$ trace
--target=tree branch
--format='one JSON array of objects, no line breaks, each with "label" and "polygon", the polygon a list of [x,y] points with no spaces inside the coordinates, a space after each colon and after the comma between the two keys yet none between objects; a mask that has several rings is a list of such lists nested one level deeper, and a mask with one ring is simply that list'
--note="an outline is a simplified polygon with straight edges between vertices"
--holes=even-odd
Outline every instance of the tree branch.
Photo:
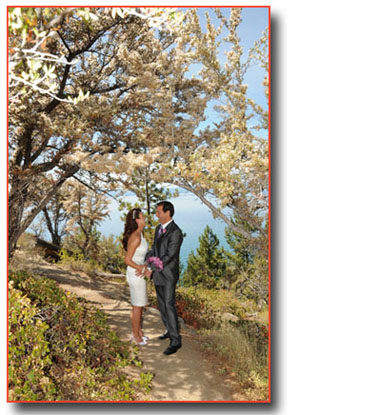
[{"label": "tree branch", "polygon": [[73,176],[79,169],[79,166],[71,166],[62,177],[58,179],[51,189],[47,192],[46,196],[34,207],[22,223],[20,227],[21,231],[20,232],[21,235],[29,227],[35,218],[51,199],[57,191],[69,177]]},{"label": "tree branch", "polygon": [[69,45],[68,45],[63,37],[59,31],[57,31],[57,33],[65,47],[66,47],[69,53],[69,56],[72,55],[72,51],[70,49]]},{"label": "tree branch", "polygon": [[[71,51],[66,59],[70,63],[75,57],[81,54],[90,49],[97,40],[102,36],[110,29],[118,23],[113,23],[102,30],[96,35],[91,39],[89,41],[86,45],[76,51]],[[57,96],[58,98],[62,98],[64,89],[66,85],[70,69],[72,65],[66,65]],[[47,106],[43,111],[49,113],[53,111],[60,102],[57,98],[54,98]],[[70,52],[70,50],[63,38],[60,36],[63,42]]]},{"label": "tree branch", "polygon": [[205,197],[201,192],[195,190],[190,184],[179,181],[173,180],[172,183],[184,189],[189,191],[198,197],[215,215],[221,219],[227,224],[229,228],[245,237],[246,238],[251,241],[255,241],[255,237],[248,232],[241,228],[237,226],[224,214],[209,201]]},{"label": "tree branch", "polygon": [[110,197],[116,201],[118,201],[119,200],[108,192],[100,189],[97,189],[91,186],[87,183],[76,176],[74,174],[73,178],[86,187],[91,190],[95,192],[95,193],[99,193],[99,192],[104,194]]}]

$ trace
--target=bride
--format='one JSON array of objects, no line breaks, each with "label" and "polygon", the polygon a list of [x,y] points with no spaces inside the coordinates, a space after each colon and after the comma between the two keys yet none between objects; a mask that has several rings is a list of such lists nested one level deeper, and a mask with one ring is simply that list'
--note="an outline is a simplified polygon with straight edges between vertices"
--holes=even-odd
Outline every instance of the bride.
[{"label": "bride", "polygon": [[145,218],[140,208],[133,208],[127,215],[122,243],[126,252],[125,261],[127,268],[126,276],[130,288],[130,292],[132,307],[131,319],[132,325],[132,335],[131,340],[140,345],[146,345],[148,338],[143,334],[142,327],[142,317],[144,306],[147,306],[147,290],[146,281],[144,278],[145,267],[144,263],[145,257],[148,250],[148,244],[144,237],[142,232],[145,226]]}]

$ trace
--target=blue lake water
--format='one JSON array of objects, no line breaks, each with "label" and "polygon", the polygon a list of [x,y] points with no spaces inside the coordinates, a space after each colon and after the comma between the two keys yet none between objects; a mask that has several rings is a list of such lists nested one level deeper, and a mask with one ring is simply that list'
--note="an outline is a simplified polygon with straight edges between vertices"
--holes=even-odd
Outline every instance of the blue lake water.
[{"label": "blue lake water", "polygon": [[[222,220],[213,218],[212,214],[208,208],[195,196],[191,193],[182,191],[179,196],[170,200],[175,207],[175,214],[173,219],[186,235],[182,244],[180,257],[183,265],[186,266],[188,256],[192,250],[195,251],[199,244],[199,238],[208,224],[217,236],[220,242],[220,246],[224,246],[227,250],[229,247],[225,240],[224,233],[226,225]],[[124,228],[124,223],[120,220],[121,213],[118,209],[118,204],[114,202],[109,206],[111,207],[110,218],[104,221],[99,228],[100,232],[108,237],[111,234],[118,235],[122,233]],[[133,195],[126,197],[127,202],[135,203],[138,199]]]}]

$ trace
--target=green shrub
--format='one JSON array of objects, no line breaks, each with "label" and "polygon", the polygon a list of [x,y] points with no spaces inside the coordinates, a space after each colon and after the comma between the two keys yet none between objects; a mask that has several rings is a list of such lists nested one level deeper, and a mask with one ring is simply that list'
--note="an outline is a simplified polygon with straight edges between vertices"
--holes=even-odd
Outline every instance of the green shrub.
[{"label": "green shrub", "polygon": [[38,310],[22,292],[14,288],[12,281],[9,285],[9,319],[8,323],[9,331],[8,358],[9,362],[8,375],[9,376],[10,400],[27,400],[54,399],[56,393],[56,389],[53,380],[45,375],[52,364],[49,353],[49,345],[45,338],[45,333],[49,327],[47,324],[36,318]]},{"label": "green shrub", "polygon": [[[11,400],[135,400],[149,391],[151,374],[143,374],[137,379],[128,379],[124,369],[133,364],[141,366],[137,358],[137,348],[119,339],[114,331],[110,330],[103,312],[94,308],[86,301],[61,290],[55,282],[44,278],[34,278],[24,272],[10,274],[10,299],[10,331],[9,380]],[[31,353],[34,349],[35,341],[38,346],[35,352]]]},{"label": "green shrub", "polygon": [[67,269],[77,272],[83,272],[91,276],[96,275],[96,271],[103,268],[97,262],[93,260],[86,260],[81,252],[77,252],[73,253],[69,253],[66,249],[61,249],[59,253],[60,259],[60,264]]},{"label": "green shrub", "polygon": [[[211,328],[221,324],[222,320],[221,318],[223,313],[229,313],[233,314],[241,319],[246,317],[247,313],[250,313],[256,310],[256,306],[254,302],[241,302],[231,291],[220,289],[216,290],[193,287],[188,288],[184,287],[178,287],[176,291],[176,303],[178,314],[188,324],[196,328]],[[153,302],[156,301],[153,297]]]},{"label": "green shrub", "polygon": [[125,253],[121,243],[120,238],[113,235],[107,236],[101,236],[99,243],[99,251],[96,259],[98,263],[102,264],[103,269],[106,271],[121,273],[124,273],[126,269],[126,265],[124,259]]}]

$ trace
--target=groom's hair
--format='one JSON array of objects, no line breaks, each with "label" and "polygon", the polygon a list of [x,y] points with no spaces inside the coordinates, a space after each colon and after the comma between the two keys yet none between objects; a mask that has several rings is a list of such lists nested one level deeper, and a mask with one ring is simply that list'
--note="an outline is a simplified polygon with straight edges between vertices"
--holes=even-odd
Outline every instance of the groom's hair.
[{"label": "groom's hair", "polygon": [[170,212],[170,216],[173,217],[174,215],[174,206],[171,202],[167,201],[162,201],[157,204],[156,207],[161,206],[163,206],[163,212],[171,211]]}]

